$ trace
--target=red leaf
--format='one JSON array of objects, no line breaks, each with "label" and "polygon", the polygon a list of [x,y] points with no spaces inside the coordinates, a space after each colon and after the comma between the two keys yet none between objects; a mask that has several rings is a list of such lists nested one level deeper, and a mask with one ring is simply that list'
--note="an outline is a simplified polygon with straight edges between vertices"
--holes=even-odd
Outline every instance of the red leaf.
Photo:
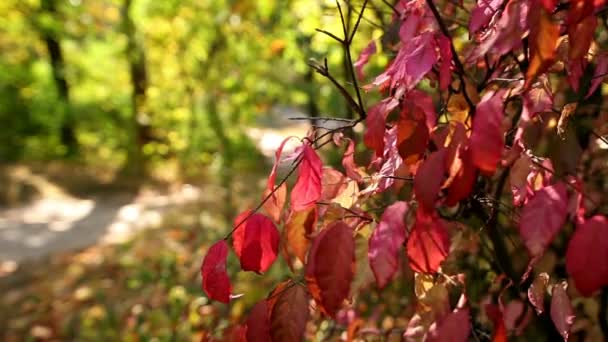
[{"label": "red leaf", "polygon": [[473,130],[470,138],[470,142],[473,164],[484,173],[490,175],[494,173],[499,162],[504,148],[504,137],[502,125],[504,106],[502,96],[503,92],[501,91],[496,93],[490,92],[485,95],[477,106],[476,113],[473,122]]},{"label": "red leaf", "polygon": [[467,342],[470,334],[471,323],[470,320],[470,311],[467,307],[463,309],[457,309],[447,315],[447,316],[440,320],[439,324],[431,326],[426,341],[433,342],[460,342],[458,341]]},{"label": "red leaf", "polygon": [[461,166],[458,172],[455,176],[447,192],[446,205],[453,206],[462,200],[468,197],[473,188],[476,178],[476,169],[473,164],[471,149],[469,148],[461,148],[459,156],[461,162]]},{"label": "red leaf", "polygon": [[336,221],[323,230],[314,240],[310,251],[305,275],[308,287],[320,310],[330,317],[335,318],[338,311],[349,294],[351,283],[353,279],[355,270],[355,247],[352,229],[341,221]]},{"label": "red leaf", "polygon": [[348,177],[360,183],[363,179],[359,173],[356,166],[354,158],[355,146],[354,141],[349,139],[349,142],[346,150],[343,156],[342,164]]},{"label": "red leaf", "polygon": [[568,197],[566,187],[563,183],[558,183],[554,185],[544,187],[535,193],[531,199],[525,204],[521,213],[519,227],[521,237],[532,259],[540,257],[562,227],[566,219],[568,203]]},{"label": "red leaf", "polygon": [[266,299],[259,302],[252,308],[246,321],[247,331],[246,330],[247,341],[256,341],[271,342],[270,329],[269,308]]},{"label": "red leaf", "polygon": [[585,98],[589,98],[595,91],[603,81],[608,74],[608,55],[603,54],[597,57],[597,64],[592,78],[590,87]]},{"label": "red leaf", "polygon": [[443,183],[445,172],[445,161],[447,150],[443,148],[430,154],[428,158],[422,163],[417,172],[414,181],[414,191],[421,208],[430,213],[434,212],[435,206],[435,202],[441,189],[441,184]]},{"label": "red leaf", "polygon": [[498,306],[494,304],[488,304],[485,306],[485,310],[488,316],[492,321],[494,325],[494,330],[492,340],[494,342],[507,342],[507,331],[502,313]]},{"label": "red leaf", "polygon": [[273,341],[301,341],[305,332],[306,324],[309,317],[309,297],[306,289],[298,285],[294,285],[284,290],[278,297],[273,307],[270,320],[271,335]]},{"label": "red leaf", "polygon": [[566,257],[566,269],[572,278],[577,289],[583,296],[591,296],[602,287],[608,285],[608,220],[605,216],[597,215],[576,224],[576,229],[569,242]]},{"label": "red leaf", "polygon": [[301,211],[314,204],[321,198],[321,192],[322,188],[321,184],[322,162],[314,150],[310,145],[307,144],[303,146],[302,161],[299,166],[299,172],[297,180],[291,193],[291,206],[293,211]]},{"label": "red leaf", "polygon": [[383,100],[371,107],[368,111],[366,119],[366,124],[367,128],[364,135],[364,144],[370,149],[374,150],[377,158],[381,158],[384,150],[384,140],[386,121],[386,116],[399,105],[399,101],[391,97]]},{"label": "red leaf", "polygon": [[594,16],[588,16],[582,21],[576,24],[568,25],[568,35],[570,44],[568,54],[568,58],[571,60],[576,60],[585,58],[589,50],[592,41],[594,37],[594,33],[597,26],[597,18]]},{"label": "red leaf", "polygon": [[406,165],[412,165],[422,158],[426,150],[429,139],[429,132],[427,126],[426,114],[423,109],[410,102],[404,104],[397,126],[397,143],[399,154]]},{"label": "red leaf", "polygon": [[444,91],[447,90],[451,82],[451,69],[452,57],[451,42],[449,38],[441,34],[438,39],[438,43],[441,60],[441,64],[439,74],[439,89]]},{"label": "red leaf", "polygon": [[563,282],[562,284],[556,284],[553,286],[552,295],[551,308],[550,310],[551,318],[558,332],[561,334],[565,341],[567,341],[570,330],[575,318],[569,297],[566,292],[567,283]]},{"label": "red leaf", "polygon": [[525,88],[529,87],[537,76],[545,72],[555,61],[557,46],[557,42],[559,38],[559,24],[553,22],[551,15],[541,6],[537,3],[532,3],[529,12],[528,20],[530,27],[529,41],[530,43],[530,61],[528,69],[526,73]]},{"label": "red leaf", "polygon": [[536,277],[534,281],[529,288],[527,292],[528,298],[530,302],[534,307],[539,315],[544,311],[544,297],[546,292],[549,279],[549,275],[543,272]]},{"label": "red leaf", "polygon": [[394,203],[385,210],[378,225],[370,237],[368,254],[369,262],[379,288],[384,288],[389,281],[393,278],[399,266],[399,255],[400,249],[404,242],[406,237],[405,215],[408,210],[408,206],[406,202],[399,201]]},{"label": "red leaf", "polygon": [[419,209],[417,212],[416,221],[408,239],[406,248],[410,266],[414,271],[422,273],[435,273],[447,256],[449,252],[449,236],[442,221],[435,216],[430,216]]},{"label": "red leaf", "polygon": [[[265,272],[272,264],[275,260],[277,256],[280,237],[277,229],[273,222],[267,217],[259,213],[255,213],[239,226],[235,230],[233,234],[233,245],[235,252],[240,259],[241,268],[246,271]],[[245,211],[235,218],[235,226],[237,225],[250,214],[250,211]]]},{"label": "red leaf", "polygon": [[376,45],[375,41],[372,40],[368,45],[361,53],[357,61],[353,64],[356,70],[357,74],[357,76],[361,79],[365,78],[364,77],[363,71],[363,67],[368,63],[371,56],[376,53]]},{"label": "red leaf", "polygon": [[226,261],[229,249],[225,240],[220,240],[210,247],[204,259],[201,267],[202,281],[202,286],[208,297],[228,304],[232,290],[230,280],[226,271]]}]

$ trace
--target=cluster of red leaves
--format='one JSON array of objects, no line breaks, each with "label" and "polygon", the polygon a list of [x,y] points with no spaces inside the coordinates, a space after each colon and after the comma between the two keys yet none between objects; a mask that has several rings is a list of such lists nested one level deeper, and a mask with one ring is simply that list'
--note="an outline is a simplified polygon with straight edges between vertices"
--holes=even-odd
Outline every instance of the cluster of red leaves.
[{"label": "cluster of red leaves", "polygon": [[[588,64],[595,62],[594,74],[579,102],[596,92],[608,67],[607,55],[590,52],[597,23],[596,12],[604,6],[603,0],[574,0],[562,8],[555,0],[478,0],[469,19],[470,42],[459,56],[439,11],[431,0],[401,0],[394,8],[393,20],[400,25],[394,60],[364,89],[377,89],[386,97],[366,110],[363,144],[374,154],[368,167],[359,167],[354,160],[356,143],[348,138],[342,162],[344,173],[324,166],[309,139],[289,159],[297,168],[298,175],[286,208],[288,189],[284,182],[275,185],[284,142],[279,149],[267,185],[263,207],[268,216],[248,210],[236,217],[231,245],[244,271],[266,272],[281,252],[293,270],[295,258],[304,265],[305,287],[297,280],[280,284],[268,298],[255,305],[245,325],[234,331],[247,340],[301,340],[309,314],[309,302],[312,298],[318,311],[334,319],[351,295],[351,283],[356,273],[354,236],[361,227],[375,220],[365,209],[367,200],[389,190],[399,193],[407,176],[413,177],[413,197],[387,205],[369,239],[368,260],[379,288],[383,288],[398,274],[401,253],[404,249],[410,269],[417,274],[436,274],[451,250],[451,235],[444,210],[462,206],[484,191],[484,184],[494,182],[497,169],[509,177],[514,208],[518,213],[519,236],[530,257],[524,281],[567,223],[575,224],[567,246],[566,269],[580,295],[591,296],[608,283],[608,218],[598,213],[588,217],[582,178],[575,173],[580,153],[566,161],[541,158],[532,152],[540,140],[537,126],[541,116],[551,114],[557,104],[548,75],[566,71],[568,85],[575,91],[582,89],[581,79]],[[460,304],[452,310],[445,300],[430,322],[412,318],[404,338],[466,341],[470,332],[469,304],[463,294]],[[558,332],[567,340],[574,319],[565,281],[551,284],[547,273],[540,273],[527,290],[529,304],[540,314],[544,313],[544,295],[551,289],[550,315]],[[203,288],[211,299],[230,302],[231,284],[225,266],[230,247],[224,239],[211,247],[202,265]],[[515,323],[515,312],[523,313],[524,302],[517,300],[504,305],[500,298],[498,304],[486,303],[487,316],[495,323],[494,341],[505,341],[508,331],[522,331],[525,321]],[[355,64],[359,79],[364,77],[363,68],[378,48],[372,40]],[[485,70],[485,80],[473,85],[467,71]],[[435,95],[417,87],[424,78],[437,86]],[[436,112],[436,102],[448,103],[444,121]],[[516,101],[522,104],[518,113],[507,105]],[[555,176],[554,166],[575,172],[563,172]],[[467,225],[467,220],[456,216],[449,219]],[[562,116],[564,123],[573,112]],[[497,215],[495,205],[489,215]]]}]

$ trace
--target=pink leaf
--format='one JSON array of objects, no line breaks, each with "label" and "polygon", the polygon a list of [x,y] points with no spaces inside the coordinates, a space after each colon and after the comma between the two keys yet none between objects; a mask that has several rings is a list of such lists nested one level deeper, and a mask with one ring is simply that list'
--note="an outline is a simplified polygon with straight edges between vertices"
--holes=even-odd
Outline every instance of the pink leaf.
[{"label": "pink leaf", "polygon": [[554,185],[544,187],[535,193],[531,199],[525,204],[521,213],[520,221],[519,225],[520,235],[532,259],[535,259],[541,256],[559,231],[564,223],[567,215],[568,197],[565,184],[558,183]]},{"label": "pink leaf", "polygon": [[229,249],[225,240],[220,240],[210,247],[206,255],[201,266],[202,282],[202,286],[208,297],[228,304],[232,290],[230,280],[226,271],[226,261]]},{"label": "pink leaf", "polygon": [[322,185],[321,181],[322,169],[322,162],[314,150],[309,144],[303,145],[302,160],[298,169],[299,171],[297,180],[291,193],[291,204],[292,210],[297,211],[305,210],[309,206],[314,205],[321,197]]},{"label": "pink leaf", "polygon": [[569,242],[566,257],[566,269],[572,278],[577,289],[583,296],[591,296],[602,287],[608,285],[608,220],[605,216],[597,215],[576,224],[576,229]]},{"label": "pink leaf", "polygon": [[602,82],[608,74],[608,55],[602,53],[597,59],[597,63],[592,80],[591,81],[591,85],[589,90],[585,98],[588,98],[592,95]]},{"label": "pink leaf", "polygon": [[357,171],[357,166],[354,159],[355,147],[354,141],[349,139],[349,142],[346,150],[343,156],[342,164],[348,177],[360,183],[363,179],[358,170]]},{"label": "pink leaf", "polygon": [[447,316],[440,320],[438,324],[433,324],[429,330],[429,331],[426,341],[439,342],[467,342],[470,334],[471,325],[470,318],[470,311],[467,307],[463,309],[457,309],[447,315]]},{"label": "pink leaf", "polygon": [[432,33],[427,31],[404,43],[393,61],[384,72],[373,81],[373,85],[383,89],[388,87],[391,90],[403,87],[407,90],[413,89],[431,69],[436,62],[438,57],[435,44]]},{"label": "pink leaf", "polygon": [[539,315],[544,311],[544,298],[548,283],[549,279],[549,275],[543,272],[536,277],[534,281],[529,288],[527,292],[528,298],[530,302],[534,307]]},{"label": "pink leaf", "polygon": [[383,192],[394,184],[395,180],[393,177],[402,164],[402,159],[398,152],[397,143],[397,127],[394,127],[387,131],[386,137],[385,148],[383,155],[385,160],[378,174],[379,180],[375,190],[378,192]]},{"label": "pink leaf", "polygon": [[406,234],[405,215],[408,210],[408,206],[406,202],[399,201],[394,203],[385,210],[378,225],[372,234],[369,240],[369,249],[368,254],[369,262],[379,288],[383,288],[394,276],[399,266],[399,251],[405,240]]},{"label": "pink leaf", "polygon": [[561,284],[557,284],[553,285],[551,307],[550,312],[551,318],[558,332],[561,334],[565,341],[568,341],[569,332],[575,318],[569,297],[566,292],[567,284],[568,283],[564,282]]},{"label": "pink leaf", "polygon": [[[241,268],[246,271],[264,272],[270,267],[277,257],[280,235],[274,223],[267,217],[258,213],[256,213],[251,216],[243,223],[238,226],[233,234],[233,245],[235,252],[240,259]],[[250,214],[250,211],[245,211],[238,216],[235,220],[235,226],[237,225]]]},{"label": "pink leaf", "polygon": [[353,64],[356,70],[357,74],[357,76],[361,79],[365,78],[364,77],[363,71],[363,67],[368,63],[371,56],[376,53],[376,45],[375,41],[372,40],[368,45],[361,53],[357,61]]},{"label": "pink leaf", "polygon": [[444,179],[445,171],[445,167],[446,149],[441,149],[430,154],[428,158],[422,163],[417,172],[414,181],[414,191],[417,199],[424,210],[430,213],[434,211],[435,206],[435,202],[441,189],[441,185]]},{"label": "pink leaf", "polygon": [[450,244],[449,236],[443,222],[438,217],[429,215],[418,209],[416,217],[416,221],[408,239],[406,247],[410,266],[414,271],[422,273],[434,273],[438,270],[441,263],[448,256]]},{"label": "pink leaf", "polygon": [[499,162],[504,148],[505,139],[502,124],[504,107],[503,96],[503,90],[496,93],[492,92],[486,93],[477,106],[475,117],[473,121],[473,131],[470,139],[473,164],[484,173],[490,175],[494,173]]},{"label": "pink leaf", "polygon": [[475,33],[485,26],[487,26],[492,18],[498,11],[504,0],[478,0],[476,6],[472,9],[469,25],[469,30],[471,34]]}]

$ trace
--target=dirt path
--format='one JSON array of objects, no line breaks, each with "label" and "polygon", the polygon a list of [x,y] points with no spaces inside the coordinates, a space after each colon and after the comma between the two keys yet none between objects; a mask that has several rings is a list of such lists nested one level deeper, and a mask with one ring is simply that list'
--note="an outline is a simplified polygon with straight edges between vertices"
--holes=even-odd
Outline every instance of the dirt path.
[{"label": "dirt path", "polygon": [[0,266],[7,271],[23,260],[40,258],[56,252],[62,252],[82,248],[99,242],[106,243],[114,243],[124,241],[142,228],[152,228],[160,224],[164,213],[173,208],[198,200],[200,196],[200,190],[191,186],[185,186],[171,194],[161,194],[149,193],[136,196],[122,195],[105,196],[101,198],[82,199],[64,195],[43,198],[29,205],[0,211]]},{"label": "dirt path", "polygon": [[[42,194],[42,198],[26,206],[8,209],[0,209],[0,275],[13,272],[22,261],[44,258],[52,254],[80,249],[98,243],[112,243],[124,241],[137,232],[143,229],[156,227],[161,224],[163,216],[167,211],[199,200],[201,195],[201,190],[187,185],[178,190],[168,194],[150,193],[135,195],[114,195],[95,198],[77,198],[66,193],[60,188],[45,179],[43,175],[30,174],[30,183],[35,183],[36,187],[47,189]],[[262,123],[257,127],[248,129],[247,133],[266,157],[273,159],[275,150],[283,139],[288,136],[305,136],[309,126],[306,122],[286,120],[286,116],[302,115],[294,112],[274,114],[274,118],[264,118],[269,123]],[[286,152],[298,145],[298,140],[293,139]]]}]

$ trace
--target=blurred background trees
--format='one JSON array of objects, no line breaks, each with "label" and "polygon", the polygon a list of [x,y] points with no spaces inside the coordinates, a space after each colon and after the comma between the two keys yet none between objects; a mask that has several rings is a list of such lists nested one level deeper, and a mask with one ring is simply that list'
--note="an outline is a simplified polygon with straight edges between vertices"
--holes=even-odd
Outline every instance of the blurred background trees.
[{"label": "blurred background trees", "polygon": [[[315,28],[339,28],[338,19],[325,1],[289,1],[99,0],[5,0],[0,5],[0,90],[0,120],[4,126],[0,133],[0,158],[4,161],[40,161],[58,159],[70,159],[90,165],[108,165],[132,175],[146,174],[168,161],[176,163],[181,173],[187,174],[214,163],[230,169],[245,156],[251,157],[253,148],[243,128],[267,117],[278,108],[287,107],[314,115],[350,116],[350,112],[330,84],[317,78],[306,64],[309,57],[327,58],[333,74],[342,75],[345,61],[339,48],[328,37],[315,33]],[[367,24],[357,44],[363,44],[373,33],[373,26]],[[377,12],[380,18],[390,13]],[[348,12],[356,11],[356,4]]]}]

